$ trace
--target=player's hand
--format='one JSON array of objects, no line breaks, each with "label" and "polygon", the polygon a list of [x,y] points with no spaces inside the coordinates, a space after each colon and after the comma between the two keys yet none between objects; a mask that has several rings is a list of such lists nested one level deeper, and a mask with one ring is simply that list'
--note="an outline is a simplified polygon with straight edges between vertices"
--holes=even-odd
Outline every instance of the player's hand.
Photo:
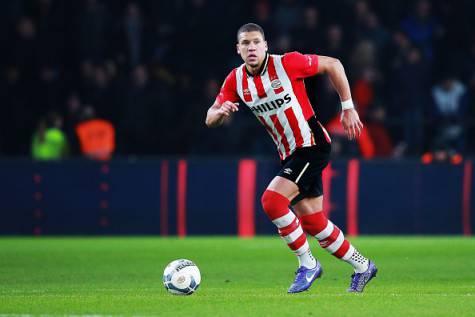
[{"label": "player's hand", "polygon": [[232,113],[237,111],[239,110],[238,105],[238,103],[233,103],[229,101],[225,101],[217,111],[218,114],[222,116],[229,117]]},{"label": "player's hand", "polygon": [[359,116],[355,109],[346,109],[348,110],[343,110],[341,114],[341,122],[347,136],[349,140],[352,140],[358,138],[361,134],[363,127],[363,125],[359,118]]}]

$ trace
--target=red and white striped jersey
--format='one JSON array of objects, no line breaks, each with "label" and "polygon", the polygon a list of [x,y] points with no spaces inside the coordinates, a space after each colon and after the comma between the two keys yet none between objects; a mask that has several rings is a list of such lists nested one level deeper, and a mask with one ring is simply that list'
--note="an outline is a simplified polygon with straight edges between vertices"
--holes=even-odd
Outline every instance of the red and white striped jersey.
[{"label": "red and white striped jersey", "polygon": [[293,52],[282,55],[267,55],[264,66],[260,74],[253,76],[247,72],[244,64],[237,68],[233,69],[226,79],[216,100],[220,104],[226,101],[236,102],[242,100],[264,126],[273,139],[277,147],[281,160],[285,159],[298,148],[311,146],[315,145],[315,139],[307,121],[314,113],[305,89],[304,78],[318,74],[318,55],[304,55],[297,52]]}]

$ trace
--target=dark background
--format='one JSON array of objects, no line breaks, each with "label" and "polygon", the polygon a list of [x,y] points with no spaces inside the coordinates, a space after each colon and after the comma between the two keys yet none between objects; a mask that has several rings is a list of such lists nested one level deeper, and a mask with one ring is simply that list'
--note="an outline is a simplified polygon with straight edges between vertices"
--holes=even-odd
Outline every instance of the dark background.
[{"label": "dark background", "polygon": [[[74,125],[81,120],[77,107],[93,106],[99,116],[113,122],[117,135],[117,155],[275,155],[274,145],[250,112],[242,111],[221,129],[211,130],[204,128],[205,115],[227,73],[242,62],[235,51],[236,31],[243,23],[256,22],[264,28],[271,52],[279,54],[293,50],[337,57],[344,63],[353,91],[353,97],[378,150],[375,156],[386,157],[419,156],[426,152],[443,150],[450,154],[472,155],[475,148],[473,137],[475,98],[475,1],[426,0],[414,1],[234,1],[194,0],[190,1],[56,0],[4,0],[0,4],[0,156],[29,156],[32,136],[40,120],[53,110],[63,116],[65,131],[72,146],[71,157],[81,155],[75,145]],[[327,123],[338,114],[339,100],[325,78],[311,78],[306,83],[311,100],[322,122]],[[359,156],[358,150],[349,148],[342,142],[342,149],[335,147],[340,156]]]}]

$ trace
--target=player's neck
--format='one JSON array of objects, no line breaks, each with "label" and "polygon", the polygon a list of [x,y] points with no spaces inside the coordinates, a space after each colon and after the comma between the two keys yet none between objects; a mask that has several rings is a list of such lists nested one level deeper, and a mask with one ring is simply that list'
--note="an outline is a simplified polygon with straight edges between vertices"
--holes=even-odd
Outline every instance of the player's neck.
[{"label": "player's neck", "polygon": [[268,57],[268,53],[267,52],[264,58],[259,64],[254,67],[251,66],[247,64],[244,66],[246,66],[246,70],[248,74],[253,76],[260,75],[262,72],[267,62]]},{"label": "player's neck", "polygon": [[263,60],[260,64],[254,67],[251,66],[246,64],[246,69],[249,74],[253,76],[259,75],[261,73],[262,65],[264,64]]}]

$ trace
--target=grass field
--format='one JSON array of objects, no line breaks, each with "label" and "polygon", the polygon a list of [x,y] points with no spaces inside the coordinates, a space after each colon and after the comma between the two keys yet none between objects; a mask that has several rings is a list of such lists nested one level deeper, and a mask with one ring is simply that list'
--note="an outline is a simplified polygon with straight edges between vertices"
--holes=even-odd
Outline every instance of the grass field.
[{"label": "grass field", "polygon": [[[346,294],[351,272],[349,265],[338,261],[319,248],[313,240],[314,253],[323,264],[324,274],[308,292],[295,295],[286,294],[287,288],[292,280],[297,261],[278,237],[262,237],[251,239],[239,239],[229,237],[178,238],[165,238],[106,237],[102,238],[0,238],[0,317],[25,315],[46,316],[72,315],[175,316],[393,316],[475,316],[475,239],[452,237],[363,237],[351,240],[364,253],[374,259],[379,268],[378,277],[370,283],[364,294]],[[174,296],[167,293],[161,282],[163,269],[168,262],[177,258],[188,258],[196,262],[202,272],[202,284],[193,296]]]}]

